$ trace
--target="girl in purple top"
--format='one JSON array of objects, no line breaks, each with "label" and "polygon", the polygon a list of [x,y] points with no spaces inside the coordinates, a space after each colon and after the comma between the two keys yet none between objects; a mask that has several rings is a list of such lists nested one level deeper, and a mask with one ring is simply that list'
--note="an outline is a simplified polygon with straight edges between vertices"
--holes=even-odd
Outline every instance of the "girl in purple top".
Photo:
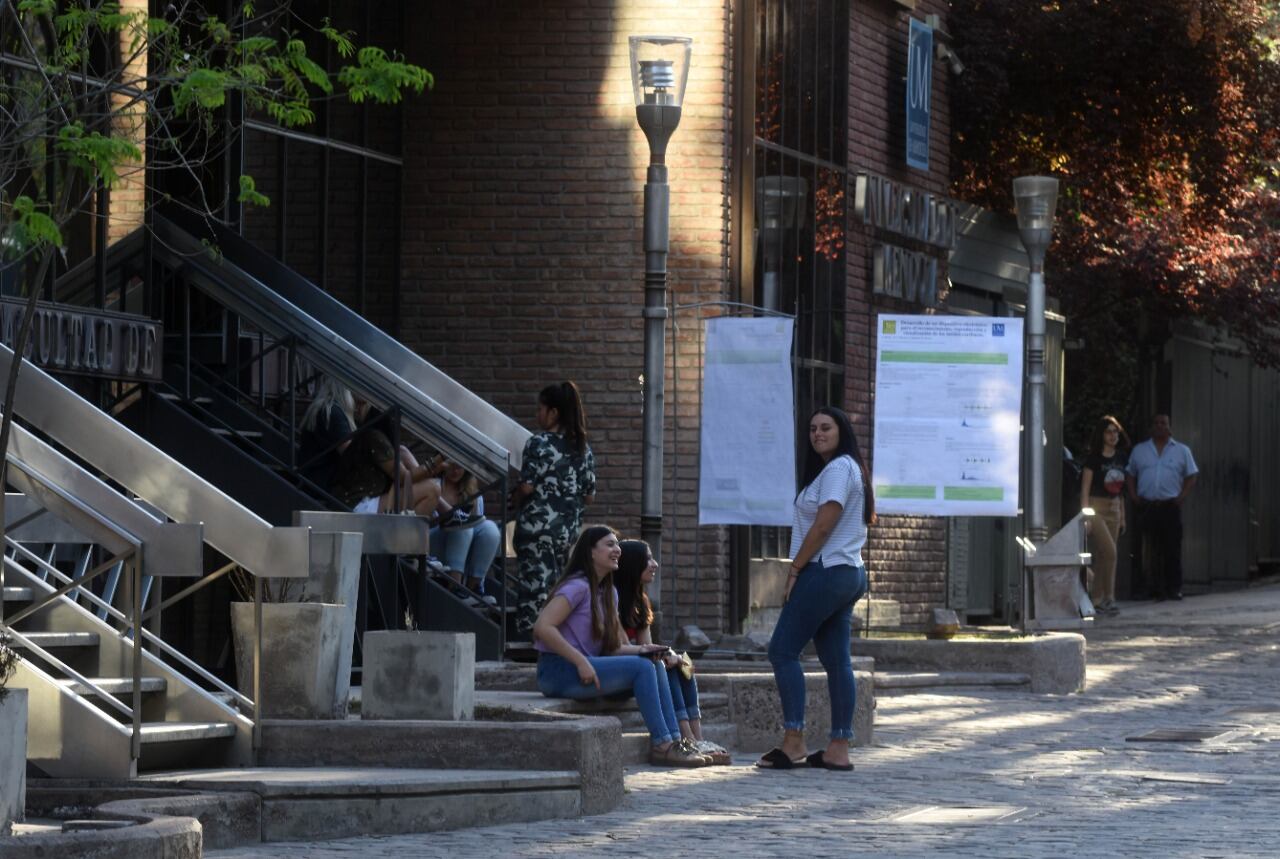
[{"label": "girl in purple top", "polygon": [[555,585],[534,626],[535,648],[539,651],[538,686],[544,696],[588,700],[630,691],[634,695],[653,742],[649,759],[652,764],[689,767],[709,765],[712,759],[699,753],[681,737],[665,672],[656,658],[667,649],[660,646],[627,644],[617,613],[618,595],[612,579],[621,554],[617,533],[607,526],[591,526],[582,531],[571,551],[565,573]]}]

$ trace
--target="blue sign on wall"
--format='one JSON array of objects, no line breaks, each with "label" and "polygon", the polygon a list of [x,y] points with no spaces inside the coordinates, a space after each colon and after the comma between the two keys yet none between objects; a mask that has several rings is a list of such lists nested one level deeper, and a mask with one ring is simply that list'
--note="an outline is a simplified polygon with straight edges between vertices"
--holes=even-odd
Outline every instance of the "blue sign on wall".
[{"label": "blue sign on wall", "polygon": [[922,170],[929,170],[929,145],[931,118],[931,94],[933,47],[933,31],[928,25],[911,18],[908,47],[908,66],[906,96],[906,161],[909,166]]}]

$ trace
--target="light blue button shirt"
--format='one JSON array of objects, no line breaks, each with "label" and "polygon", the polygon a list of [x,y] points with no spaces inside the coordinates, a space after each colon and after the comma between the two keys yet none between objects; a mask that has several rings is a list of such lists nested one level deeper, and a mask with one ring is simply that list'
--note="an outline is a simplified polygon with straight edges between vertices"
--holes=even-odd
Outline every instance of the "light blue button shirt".
[{"label": "light blue button shirt", "polygon": [[1184,480],[1199,473],[1189,447],[1170,438],[1166,443],[1162,452],[1158,453],[1152,439],[1136,445],[1133,449],[1126,469],[1127,473],[1136,477],[1137,493],[1140,498],[1152,501],[1172,500],[1181,493]]}]

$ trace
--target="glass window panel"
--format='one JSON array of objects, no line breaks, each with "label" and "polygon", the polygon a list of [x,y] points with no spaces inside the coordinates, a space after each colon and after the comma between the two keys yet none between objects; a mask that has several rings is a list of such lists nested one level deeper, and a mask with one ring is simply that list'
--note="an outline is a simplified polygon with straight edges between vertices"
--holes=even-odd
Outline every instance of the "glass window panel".
[{"label": "glass window panel", "polygon": [[[829,404],[844,406],[844,349],[846,182],[848,0],[757,0],[755,25],[756,79],[755,148],[751,161],[755,166],[755,252],[753,278],[757,303],[796,315],[796,376],[797,444],[807,444],[807,419],[816,407]],[[789,548],[789,528],[751,528],[750,543],[752,557],[783,557]]]}]

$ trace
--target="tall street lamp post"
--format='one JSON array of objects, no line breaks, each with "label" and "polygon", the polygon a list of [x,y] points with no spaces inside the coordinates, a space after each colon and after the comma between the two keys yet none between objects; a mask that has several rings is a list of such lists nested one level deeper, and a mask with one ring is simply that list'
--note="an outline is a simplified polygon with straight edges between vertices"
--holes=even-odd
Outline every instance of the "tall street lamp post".
[{"label": "tall street lamp post", "polygon": [[1044,265],[1045,253],[1052,239],[1052,231],[1059,183],[1056,178],[1040,176],[1026,176],[1013,179],[1013,188],[1020,238],[1031,262],[1026,311],[1027,350],[1027,375],[1029,399],[1028,436],[1030,440],[1029,495],[1027,510],[1027,536],[1037,548],[1049,537],[1045,519],[1045,475],[1044,466],[1045,414],[1044,403],[1046,376],[1045,361],[1045,296]]},{"label": "tall street lamp post", "polygon": [[679,123],[690,63],[692,38],[661,36],[633,36],[629,38],[631,74],[638,122],[645,134],[651,151],[644,193],[644,234],[645,267],[643,417],[641,536],[650,546],[655,558],[661,559],[662,522],[663,448],[666,294],[669,241],[669,190],[665,157],[668,140]]}]

